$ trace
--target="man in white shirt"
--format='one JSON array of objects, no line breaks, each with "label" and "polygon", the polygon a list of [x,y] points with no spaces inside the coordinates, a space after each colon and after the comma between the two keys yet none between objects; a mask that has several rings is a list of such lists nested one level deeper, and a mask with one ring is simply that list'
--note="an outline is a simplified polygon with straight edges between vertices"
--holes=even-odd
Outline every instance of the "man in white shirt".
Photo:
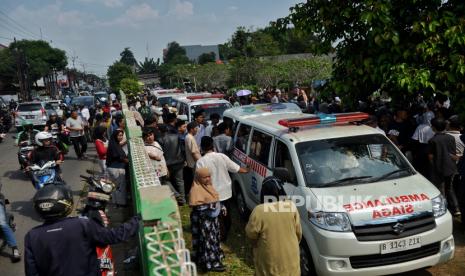
[{"label": "man in white shirt", "polygon": [[221,153],[214,152],[214,143],[212,138],[208,136],[204,136],[201,140],[201,148],[205,155],[198,160],[197,159],[196,168],[202,168],[207,167],[210,171],[213,186],[218,193],[221,203],[226,208],[226,212],[222,214],[220,222],[222,223],[222,233],[221,237],[223,241],[226,239],[231,223],[231,218],[229,214],[229,204],[228,200],[232,197],[232,182],[229,173],[248,173],[250,169],[240,167],[237,163],[233,162],[229,157]]}]

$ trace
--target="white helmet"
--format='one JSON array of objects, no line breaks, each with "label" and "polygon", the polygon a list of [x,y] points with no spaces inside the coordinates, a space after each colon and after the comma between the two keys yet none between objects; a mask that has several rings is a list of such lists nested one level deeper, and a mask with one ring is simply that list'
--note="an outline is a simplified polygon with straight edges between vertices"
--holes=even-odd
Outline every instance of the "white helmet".
[{"label": "white helmet", "polygon": [[40,146],[43,146],[42,140],[52,139],[52,134],[48,132],[38,132],[40,133],[36,134],[35,139],[36,144]]}]

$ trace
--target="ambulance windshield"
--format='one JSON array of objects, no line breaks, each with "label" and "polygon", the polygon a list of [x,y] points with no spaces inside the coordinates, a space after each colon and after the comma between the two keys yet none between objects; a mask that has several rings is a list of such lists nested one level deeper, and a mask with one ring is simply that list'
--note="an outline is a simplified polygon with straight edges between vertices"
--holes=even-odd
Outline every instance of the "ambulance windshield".
[{"label": "ambulance windshield", "polygon": [[411,167],[389,141],[382,135],[366,135],[362,136],[348,137],[304,142],[296,144],[297,154],[299,158],[306,182],[308,187],[326,187],[357,184],[358,183],[368,183],[407,176],[414,173]]}]

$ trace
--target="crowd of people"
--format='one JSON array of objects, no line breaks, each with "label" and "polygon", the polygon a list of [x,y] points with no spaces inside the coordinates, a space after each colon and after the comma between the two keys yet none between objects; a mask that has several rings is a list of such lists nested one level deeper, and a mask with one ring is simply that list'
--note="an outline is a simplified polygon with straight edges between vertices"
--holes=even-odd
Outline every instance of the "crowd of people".
[{"label": "crowd of people", "polygon": [[[142,129],[142,136],[146,150],[161,184],[169,186],[180,207],[186,204],[191,208],[190,223],[192,235],[192,257],[201,270],[222,272],[226,270],[221,242],[227,240],[231,224],[231,210],[232,186],[230,173],[247,173],[249,168],[240,166],[229,158],[233,148],[233,122],[226,120],[220,122],[221,114],[212,114],[206,119],[204,110],[199,110],[194,114],[192,123],[178,119],[175,111],[165,104],[159,112],[157,99],[147,94],[128,100],[129,110],[133,112],[137,123]],[[434,183],[447,199],[449,209],[454,216],[464,215],[464,201],[465,162],[462,157],[465,144],[465,136],[461,134],[462,126],[459,116],[453,113],[450,101],[441,95],[426,101],[420,95],[416,101],[393,108],[379,101],[365,103],[361,102],[358,111],[366,111],[371,115],[364,123],[385,134],[411,162],[417,171]],[[95,144],[101,173],[109,176],[116,184],[117,189],[112,196],[113,203],[120,207],[127,206],[128,176],[128,152],[125,134],[125,120],[118,100],[114,99],[111,105],[107,103],[89,110],[85,107],[64,111],[64,118],[50,117],[46,130],[67,128],[78,159],[86,159],[87,140],[91,139]],[[299,242],[302,236],[302,231],[297,210],[291,201],[264,202],[264,198],[271,196],[278,198],[284,193],[281,180],[275,177],[268,177],[263,182],[261,194],[262,202],[253,211],[245,230],[254,248],[254,262],[257,275],[298,275],[300,270],[299,259]],[[347,111],[340,98],[335,95],[329,100],[310,95],[296,86],[290,93],[283,93],[276,89],[245,97],[231,97],[230,101],[235,106],[248,104],[294,102],[306,113],[335,113]],[[287,212],[263,212],[270,205],[286,205]],[[30,129],[26,129],[24,137],[28,138]],[[284,242],[282,236],[288,237]]]},{"label": "crowd of people", "polygon": [[[189,123],[177,119],[168,106],[164,106],[160,115],[155,112],[157,103],[156,99],[148,100],[146,96],[139,101],[129,101],[130,109],[138,113],[135,117],[143,129],[143,135],[147,151],[159,176],[163,185],[169,185],[180,205],[188,203],[191,208],[191,226],[193,237],[193,256],[200,268],[213,271],[223,271],[225,268],[222,262],[224,255],[219,242],[226,240],[231,222],[230,217],[230,199],[232,195],[231,180],[228,173],[245,173],[249,169],[240,167],[228,157],[233,148],[232,135],[233,124],[226,120],[219,124],[219,114],[212,114],[207,124],[203,110],[195,112],[193,121]],[[385,134],[402,152],[419,172],[437,186],[447,200],[449,209],[454,216],[461,216],[465,204],[464,187],[465,173],[465,162],[462,158],[465,141],[465,136],[461,134],[462,126],[459,116],[455,115],[447,97],[439,95],[427,101],[420,96],[415,101],[399,106],[393,107],[388,103],[377,100],[370,102],[359,102],[358,111],[368,112],[371,116],[364,123]],[[336,113],[349,111],[344,106],[340,97],[335,95],[328,99],[306,94],[304,90],[296,87],[289,93],[283,93],[277,89],[245,97],[229,97],[233,106],[264,103],[294,102],[306,113]],[[270,218],[261,211],[262,206],[255,209],[246,229],[247,236],[253,241],[255,250],[259,251],[260,241],[253,240],[266,237],[265,233],[257,233],[256,223],[268,223],[272,225],[283,219],[275,215]],[[262,250],[263,255],[255,254],[257,273],[263,275],[278,275],[290,270],[271,265],[271,261],[278,263],[279,258],[285,258],[279,253],[266,253]],[[294,250],[289,249],[289,253],[298,261],[298,241],[301,237],[300,223],[296,214],[292,229],[286,229],[287,236],[292,232],[297,241]],[[263,244],[270,252],[276,252],[271,247],[286,248],[277,241],[270,244]]]}]

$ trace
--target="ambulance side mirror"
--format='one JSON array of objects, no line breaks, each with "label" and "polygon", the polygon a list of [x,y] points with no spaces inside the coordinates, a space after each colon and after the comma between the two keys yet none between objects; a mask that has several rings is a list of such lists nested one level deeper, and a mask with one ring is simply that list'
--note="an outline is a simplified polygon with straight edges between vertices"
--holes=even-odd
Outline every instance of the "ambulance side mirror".
[{"label": "ambulance side mirror", "polygon": [[281,181],[289,183],[293,183],[293,180],[287,168],[283,167],[275,167],[273,171],[273,176],[274,176],[280,179]]}]

